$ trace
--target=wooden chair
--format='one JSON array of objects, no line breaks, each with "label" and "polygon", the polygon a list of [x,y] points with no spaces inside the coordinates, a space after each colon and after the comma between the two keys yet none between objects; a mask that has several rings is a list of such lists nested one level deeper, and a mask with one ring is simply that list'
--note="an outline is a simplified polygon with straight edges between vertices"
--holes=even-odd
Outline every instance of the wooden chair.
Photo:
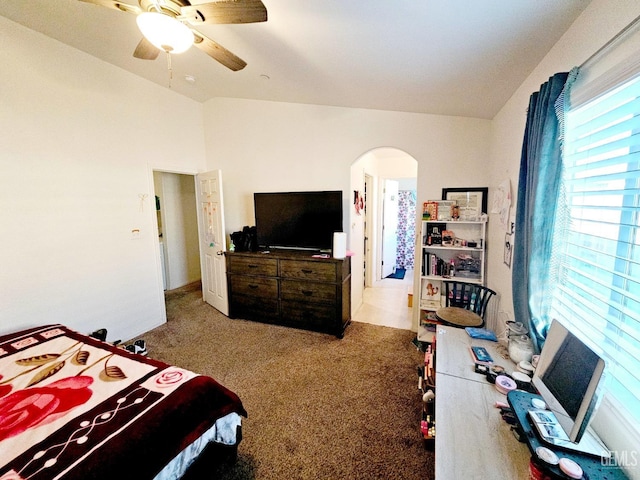
[{"label": "wooden chair", "polygon": [[458,281],[444,281],[445,287],[446,307],[457,307],[472,311],[482,318],[484,325],[484,319],[488,303],[491,297],[497,294],[496,292],[482,285]]}]

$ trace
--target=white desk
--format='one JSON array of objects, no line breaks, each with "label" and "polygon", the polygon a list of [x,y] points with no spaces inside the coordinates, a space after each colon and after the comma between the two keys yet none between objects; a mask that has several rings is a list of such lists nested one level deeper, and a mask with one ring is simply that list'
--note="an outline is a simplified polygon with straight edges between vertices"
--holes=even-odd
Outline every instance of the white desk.
[{"label": "white desk", "polygon": [[472,345],[485,346],[494,359],[494,363],[503,365],[509,373],[515,368],[510,360],[500,357],[494,342],[471,339],[464,330],[451,327],[438,327],[436,345],[436,413],[435,466],[436,480],[482,479],[486,480],[527,479],[530,454],[526,445],[517,441],[510,429],[510,425],[503,421],[499,410],[494,405],[497,400],[506,402],[506,396],[500,393],[481,375],[474,372],[474,365],[468,347]]},{"label": "white desk", "polygon": [[474,339],[469,336],[463,328],[438,326],[436,332],[436,374],[444,374],[488,384],[485,377],[475,372],[470,350],[470,346],[480,346],[485,347],[493,359],[495,365],[500,365],[504,367],[507,373],[511,373],[516,367],[514,363],[498,347],[497,342]]}]

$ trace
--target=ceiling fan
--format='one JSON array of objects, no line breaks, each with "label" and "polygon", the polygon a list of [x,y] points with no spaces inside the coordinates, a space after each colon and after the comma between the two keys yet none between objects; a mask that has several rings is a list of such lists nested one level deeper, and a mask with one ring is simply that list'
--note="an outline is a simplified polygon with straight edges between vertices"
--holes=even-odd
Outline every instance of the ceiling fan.
[{"label": "ceiling fan", "polygon": [[115,0],[79,0],[81,1],[137,15],[137,24],[143,35],[133,54],[138,59],[154,60],[162,50],[168,53],[181,53],[194,45],[214,59],[233,71],[238,71],[246,66],[246,62],[228,50],[199,32],[193,27],[200,24],[234,24],[263,22],[267,20],[267,10],[261,0],[220,0],[201,4],[193,5],[187,0],[138,0],[138,6]]}]

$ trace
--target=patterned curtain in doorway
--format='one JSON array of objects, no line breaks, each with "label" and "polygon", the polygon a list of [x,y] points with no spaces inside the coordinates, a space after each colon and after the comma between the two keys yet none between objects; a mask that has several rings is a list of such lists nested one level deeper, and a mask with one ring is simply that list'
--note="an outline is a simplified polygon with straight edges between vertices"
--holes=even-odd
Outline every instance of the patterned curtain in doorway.
[{"label": "patterned curtain in doorway", "polygon": [[411,271],[414,267],[415,220],[416,214],[416,191],[402,190],[398,192],[399,199],[398,210],[397,255],[396,264],[397,266]]}]

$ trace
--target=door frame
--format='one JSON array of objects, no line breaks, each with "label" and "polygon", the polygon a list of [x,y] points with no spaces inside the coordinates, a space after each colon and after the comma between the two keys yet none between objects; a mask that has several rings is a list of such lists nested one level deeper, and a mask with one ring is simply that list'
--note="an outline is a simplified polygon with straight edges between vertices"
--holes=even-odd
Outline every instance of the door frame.
[{"label": "door frame", "polygon": [[[194,183],[199,171],[180,169],[173,169],[159,166],[149,165],[148,175],[152,202],[150,202],[151,206],[149,215],[151,216],[152,221],[151,225],[156,233],[158,230],[158,223],[155,205],[155,195],[156,195],[154,179],[154,172],[187,175],[194,177]],[[157,284],[158,297],[161,308],[162,320],[165,324],[167,320],[165,300],[165,292],[163,286],[162,273],[161,254],[159,242],[153,242],[153,247],[156,260]],[[194,195],[197,201],[197,189]]]},{"label": "door frame", "polygon": [[[360,277],[352,273],[352,311],[356,312],[362,305],[364,290],[373,286],[379,273],[377,266],[378,260],[379,239],[377,237],[379,209],[378,180],[382,177],[394,179],[403,178],[416,178],[416,196],[421,199],[420,176],[420,166],[417,158],[404,149],[398,146],[383,146],[379,145],[366,150],[361,154],[355,157],[351,165],[350,174],[350,185],[353,190],[359,190],[363,188],[364,174],[371,176],[371,188],[367,188],[366,209],[367,221],[366,226],[371,228],[373,233],[369,234],[368,241],[369,251],[353,257],[352,262],[352,268],[364,269],[364,289]],[[364,245],[365,230],[357,228],[361,217],[350,207],[349,212],[349,221],[352,245],[359,246]],[[397,169],[410,167],[404,162],[415,161],[415,174],[410,176],[404,175],[396,175]],[[416,301],[413,308],[414,312],[413,331],[417,331],[418,310]],[[414,269],[414,289],[419,283],[419,271]],[[395,160],[388,160],[392,157],[401,159],[403,166],[397,166]],[[418,250],[417,235],[414,250]],[[383,168],[390,165],[390,169]],[[377,154],[382,151],[382,155]]]},{"label": "door frame", "polygon": [[377,245],[376,233],[374,229],[375,222],[373,216],[375,211],[373,202],[377,197],[374,191],[375,180],[372,174],[364,172],[364,179],[365,203],[365,223],[364,234],[365,238],[364,265],[364,288],[373,286],[375,278],[376,267],[374,263],[374,252]]}]

